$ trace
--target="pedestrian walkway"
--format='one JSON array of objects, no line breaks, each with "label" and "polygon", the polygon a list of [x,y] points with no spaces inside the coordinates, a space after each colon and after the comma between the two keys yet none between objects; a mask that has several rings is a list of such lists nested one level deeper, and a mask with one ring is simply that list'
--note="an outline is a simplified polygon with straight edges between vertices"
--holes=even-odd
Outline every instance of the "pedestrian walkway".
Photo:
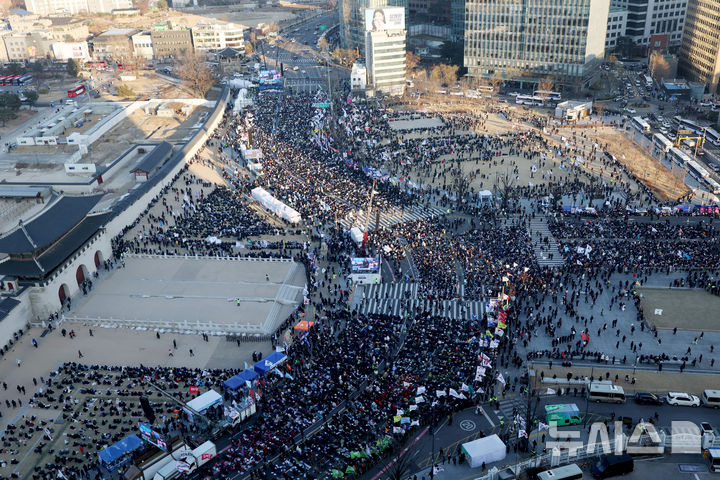
[{"label": "pedestrian walkway", "polygon": [[[420,205],[414,205],[406,208],[392,207],[388,210],[382,210],[380,214],[380,227],[388,227],[396,224],[409,222],[421,219],[442,215],[446,213],[442,208],[434,205],[427,207]],[[346,229],[350,229],[354,226],[365,230],[366,214],[362,212],[352,212],[339,223]],[[369,221],[369,229],[374,229],[376,220],[375,215],[371,214]]]},{"label": "pedestrian walkway", "polygon": [[529,232],[533,243],[533,247],[538,263],[541,267],[548,267],[555,268],[564,264],[564,259],[560,252],[558,244],[548,227],[548,219],[543,216],[530,219]]},{"label": "pedestrian walkway", "polygon": [[470,319],[481,318],[484,312],[483,301],[465,301],[456,299],[439,301],[427,299],[417,299],[418,283],[400,282],[398,283],[386,283],[364,286],[362,292],[356,292],[357,303],[355,304],[360,314],[388,314],[404,316],[408,313],[428,312],[432,315],[442,315],[454,319]]},{"label": "pedestrian walkway", "polygon": [[[511,423],[517,414],[519,414],[525,418],[527,407],[527,401],[525,397],[520,395],[515,395],[513,396],[509,396],[498,400],[498,407],[496,411],[498,419]],[[513,415],[513,411],[515,408],[515,415]]]}]

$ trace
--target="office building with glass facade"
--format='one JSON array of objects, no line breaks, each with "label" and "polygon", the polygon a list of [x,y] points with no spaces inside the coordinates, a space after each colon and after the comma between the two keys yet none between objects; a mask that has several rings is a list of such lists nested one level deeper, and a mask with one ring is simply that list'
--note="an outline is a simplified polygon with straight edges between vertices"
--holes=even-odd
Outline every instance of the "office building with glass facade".
[{"label": "office building with glass facade", "polygon": [[588,84],[594,74],[598,72],[597,66],[604,58],[606,34],[610,0],[465,0],[464,61],[470,75],[478,77],[502,76],[505,80],[516,80],[525,83],[535,83],[546,77],[551,77],[557,86],[577,87]]},{"label": "office building with glass facade", "polygon": [[679,54],[679,71],[686,79],[704,83],[710,93],[717,93],[720,80],[720,0],[689,0],[686,22]]}]

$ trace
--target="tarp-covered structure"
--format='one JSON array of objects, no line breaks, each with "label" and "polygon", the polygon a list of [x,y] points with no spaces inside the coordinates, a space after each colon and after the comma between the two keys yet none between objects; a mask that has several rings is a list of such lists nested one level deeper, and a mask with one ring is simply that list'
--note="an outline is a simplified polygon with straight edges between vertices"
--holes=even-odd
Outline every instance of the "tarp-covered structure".
[{"label": "tarp-covered structure", "polygon": [[113,470],[125,463],[124,459],[131,453],[143,446],[143,442],[136,434],[132,434],[100,451],[98,454],[100,461],[108,470]]},{"label": "tarp-covered structure", "polygon": [[263,375],[269,372],[286,361],[288,356],[280,352],[273,352],[263,359],[255,364],[254,367],[255,370],[258,374]]},{"label": "tarp-covered structure", "polygon": [[227,380],[223,382],[225,388],[231,391],[236,391],[246,387],[248,381],[252,382],[258,375],[255,371],[251,369],[247,369],[239,373]]},{"label": "tarp-covered structure", "polygon": [[210,390],[201,395],[187,402],[186,401],[186,405],[197,412],[202,413],[212,406],[213,406],[222,402],[222,395],[214,390]]},{"label": "tarp-covered structure", "polygon": [[251,192],[252,198],[259,202],[262,206],[280,218],[294,224],[299,223],[302,219],[301,215],[295,210],[283,203],[261,187],[256,187]]},{"label": "tarp-covered structure", "polygon": [[468,459],[468,462],[471,468],[481,467],[484,462],[486,465],[502,460],[506,457],[506,446],[496,434],[462,444],[462,450]]}]

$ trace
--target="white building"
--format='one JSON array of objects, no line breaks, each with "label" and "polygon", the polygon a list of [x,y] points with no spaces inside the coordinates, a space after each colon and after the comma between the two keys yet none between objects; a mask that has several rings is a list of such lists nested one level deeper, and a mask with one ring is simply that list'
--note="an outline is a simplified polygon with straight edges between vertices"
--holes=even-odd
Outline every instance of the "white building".
[{"label": "white building", "polygon": [[367,74],[367,83],[376,92],[381,92],[392,95],[402,95],[404,91],[406,70],[406,48],[405,9],[401,7],[390,7],[381,9],[366,9],[366,30],[365,51]]},{"label": "white building", "polygon": [[204,50],[220,50],[228,47],[240,50],[244,50],[244,34],[245,26],[231,23],[219,24],[221,23],[197,23],[192,29],[193,44],[195,49]]},{"label": "white building", "polygon": [[626,35],[639,45],[650,46],[652,36],[667,37],[667,46],[679,46],[681,42],[685,19],[688,8],[688,0],[612,0],[612,6],[626,8],[628,12]]},{"label": "white building", "polygon": [[154,54],[152,37],[150,33],[146,32],[142,32],[134,35],[131,38],[133,46],[133,50],[135,55],[144,58],[148,60],[152,59]]},{"label": "white building", "polygon": [[605,46],[606,50],[613,50],[617,45],[617,41],[618,37],[625,36],[628,13],[627,9],[621,7],[611,6],[609,12],[606,37]]},{"label": "white building", "polygon": [[557,105],[555,111],[555,117],[571,121],[574,121],[589,116],[592,112],[593,101],[586,102],[578,101],[565,101]]},{"label": "white building", "polygon": [[356,61],[353,65],[351,71],[351,90],[356,91],[364,91],[367,86],[367,69],[365,65],[362,61]]},{"label": "white building", "polygon": [[65,61],[69,59],[73,59],[84,62],[90,59],[88,44],[85,42],[55,42],[50,45],[55,59]]},{"label": "white building", "polygon": [[132,0],[25,0],[27,10],[40,15],[64,14],[93,13],[109,13],[115,9],[124,9],[133,8]]}]

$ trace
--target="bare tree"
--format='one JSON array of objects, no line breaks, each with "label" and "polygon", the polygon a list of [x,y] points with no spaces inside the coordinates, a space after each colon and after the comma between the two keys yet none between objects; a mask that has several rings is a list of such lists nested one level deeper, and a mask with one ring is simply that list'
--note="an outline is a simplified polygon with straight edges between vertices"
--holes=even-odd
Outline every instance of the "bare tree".
[{"label": "bare tree", "polygon": [[325,37],[322,37],[318,42],[318,47],[321,52],[325,52],[327,51],[329,47],[329,43]]},{"label": "bare tree", "polygon": [[[537,89],[541,92],[548,92],[553,91],[555,86],[555,82],[552,76],[547,76],[543,78],[538,82],[538,87]],[[539,97],[545,98],[549,95],[546,93],[538,93]]]},{"label": "bare tree", "polygon": [[461,167],[461,164],[458,160],[457,166],[451,171],[452,177],[452,184],[454,191],[456,195],[456,200],[458,208],[462,205],[462,201],[468,192],[470,188],[470,181],[467,175],[466,176]]},{"label": "bare tree", "polygon": [[354,49],[350,49],[338,48],[333,51],[332,55],[337,61],[343,65],[347,66],[351,66],[359,56],[358,52]]},{"label": "bare tree", "polygon": [[515,185],[516,177],[511,174],[509,170],[504,173],[497,175],[498,182],[497,187],[501,193],[502,203],[502,208],[507,209],[511,198],[514,196],[514,189]]},{"label": "bare tree", "polygon": [[669,63],[665,56],[659,52],[655,51],[650,55],[649,69],[650,75],[654,78],[664,79],[670,76],[670,72],[671,68]]},{"label": "bare tree", "polygon": [[192,91],[200,97],[204,98],[206,94],[215,83],[216,79],[214,74],[210,69],[205,62],[205,55],[197,53],[188,53],[178,58],[176,62],[178,66],[177,71],[179,77],[187,82]]},{"label": "bare tree", "polygon": [[413,72],[417,67],[420,61],[420,57],[412,52],[407,50],[406,55],[406,71],[408,74]]}]

